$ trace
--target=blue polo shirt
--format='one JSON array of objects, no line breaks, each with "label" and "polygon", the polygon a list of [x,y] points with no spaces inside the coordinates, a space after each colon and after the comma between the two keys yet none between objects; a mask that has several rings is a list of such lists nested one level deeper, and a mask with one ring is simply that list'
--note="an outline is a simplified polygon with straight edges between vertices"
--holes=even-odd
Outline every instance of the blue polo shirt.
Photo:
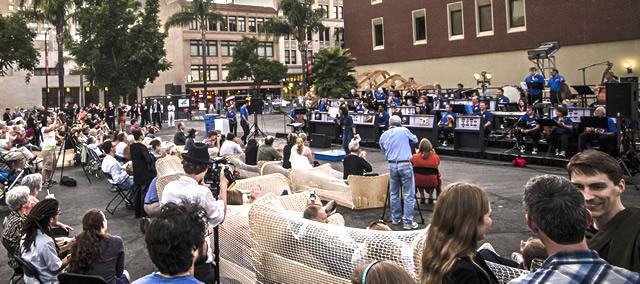
[{"label": "blue polo shirt", "polygon": [[472,105],[472,114],[480,114],[480,109],[479,104],[475,105]]},{"label": "blue polo shirt", "polygon": [[327,108],[325,104],[321,102],[318,107],[318,111],[322,112],[326,112],[327,110]]},{"label": "blue polo shirt", "polygon": [[562,86],[562,82],[566,80],[565,79],[562,75],[558,74],[558,75],[550,77],[548,81],[547,85],[550,89],[552,91],[556,92],[561,90]]},{"label": "blue polo shirt", "polygon": [[229,121],[229,124],[237,124],[236,114],[235,111],[231,110],[226,113],[226,117]]},{"label": "blue polo shirt", "polygon": [[385,93],[384,92],[380,92],[376,91],[374,93],[375,100],[378,102],[383,102],[385,101],[387,97]]},{"label": "blue polo shirt", "polygon": [[617,132],[617,127],[616,120],[613,118],[608,118],[608,128],[606,132],[613,133]]},{"label": "blue polo shirt", "polygon": [[540,115],[536,114],[532,117],[525,113],[520,119],[522,121],[526,123],[525,129],[532,129],[536,127],[537,126],[537,122],[536,120],[540,119]]},{"label": "blue polo shirt", "polygon": [[[525,78],[525,82],[530,83],[540,83],[544,84],[544,78],[543,76],[539,74],[532,75],[530,75]],[[534,95],[540,95],[542,94],[542,90],[536,89],[529,89],[528,92],[529,94]]]},{"label": "blue polo shirt", "polygon": [[240,112],[241,119],[245,121],[246,122],[248,122],[249,116],[249,114],[246,104],[241,107]]},{"label": "blue polo shirt", "polygon": [[388,127],[389,123],[389,119],[390,117],[388,113],[386,112],[381,113],[377,112],[375,118],[375,123],[379,125],[379,126],[383,126]]},{"label": "blue polo shirt", "polygon": [[292,108],[290,111],[290,116],[295,119],[296,115],[295,110],[295,108]]},{"label": "blue polo shirt", "polygon": [[483,122],[492,122],[491,127],[490,125],[489,129],[493,128],[493,124],[494,116],[490,111],[486,110],[484,111],[486,112],[480,113]]},{"label": "blue polo shirt", "polygon": [[500,97],[496,97],[496,104],[501,105],[505,105],[510,103],[510,102],[509,98],[503,95],[503,96]]},{"label": "blue polo shirt", "polygon": [[360,103],[356,105],[355,110],[357,112],[363,112],[364,110],[364,104],[362,103]]},{"label": "blue polo shirt", "polygon": [[457,114],[453,112],[449,113],[450,112],[444,112],[440,120],[440,124],[442,125],[446,125],[447,122],[446,117],[450,115],[455,119],[457,115]]},{"label": "blue polo shirt", "polygon": [[[570,130],[566,128],[562,127],[556,127],[553,133],[560,135],[561,134],[566,134],[570,132]],[[573,125],[573,121],[568,117],[565,117],[563,121],[564,124],[568,126],[572,126]],[[558,117],[553,117],[552,119],[556,121],[558,121]]]}]

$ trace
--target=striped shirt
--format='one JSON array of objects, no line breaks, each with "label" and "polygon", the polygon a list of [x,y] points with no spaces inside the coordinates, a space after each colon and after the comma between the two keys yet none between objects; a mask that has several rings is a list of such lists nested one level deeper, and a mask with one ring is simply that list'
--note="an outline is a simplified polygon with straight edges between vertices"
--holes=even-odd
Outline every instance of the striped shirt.
[{"label": "striped shirt", "polygon": [[574,251],[562,251],[550,256],[539,270],[517,278],[510,281],[509,284],[528,283],[543,283],[566,284],[591,283],[640,283],[640,274],[621,268],[610,265],[604,259],[600,258],[597,252],[593,250],[576,250]]}]

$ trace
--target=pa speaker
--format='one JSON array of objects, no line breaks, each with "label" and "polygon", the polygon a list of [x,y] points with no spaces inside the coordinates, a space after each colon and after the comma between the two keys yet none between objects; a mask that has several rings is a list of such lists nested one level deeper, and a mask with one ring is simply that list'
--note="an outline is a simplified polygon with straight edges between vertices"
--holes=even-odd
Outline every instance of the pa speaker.
[{"label": "pa speaker", "polygon": [[610,83],[606,85],[606,107],[607,115],[611,117],[624,118],[638,118],[638,112],[637,106],[638,102],[638,83]]},{"label": "pa speaker", "polygon": [[310,146],[316,148],[329,148],[331,147],[331,143],[328,137],[324,134],[320,134],[312,133],[311,136]]}]

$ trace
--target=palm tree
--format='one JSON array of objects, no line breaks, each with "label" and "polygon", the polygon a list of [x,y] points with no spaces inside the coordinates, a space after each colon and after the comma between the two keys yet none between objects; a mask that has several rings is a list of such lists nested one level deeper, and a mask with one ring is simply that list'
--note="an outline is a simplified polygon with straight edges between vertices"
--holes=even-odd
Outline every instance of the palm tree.
[{"label": "palm tree", "polygon": [[337,98],[347,93],[358,84],[352,74],[355,72],[355,60],[351,55],[348,49],[336,48],[324,48],[314,55],[313,70],[313,81],[316,86],[316,90],[321,97]]},{"label": "palm tree", "polygon": [[173,14],[168,18],[165,24],[165,31],[167,32],[172,27],[182,27],[190,25],[192,22],[196,22],[199,28],[201,35],[201,51],[203,71],[203,79],[205,98],[207,97],[207,80],[208,66],[206,60],[207,53],[206,38],[206,31],[207,23],[216,22],[222,20],[222,16],[218,13],[215,12],[215,3],[211,0],[193,0],[190,7],[187,8]]},{"label": "palm tree", "polygon": [[306,56],[308,47],[307,34],[324,30],[324,26],[321,21],[327,11],[321,8],[313,9],[312,6],[315,0],[281,0],[278,6],[278,11],[282,13],[283,17],[273,18],[265,22],[264,27],[260,32],[264,32],[270,35],[278,36],[291,35],[297,41],[299,51],[302,56],[303,72],[305,79],[303,83],[303,91],[304,93],[307,81],[306,76],[307,72],[304,67],[306,63]]},{"label": "palm tree", "polygon": [[[56,33],[57,52],[58,62],[57,66],[58,70],[59,91],[58,96],[58,103],[59,107],[62,107],[62,99],[64,95],[64,91],[65,87],[64,82],[64,50],[65,32],[68,31],[68,25],[73,15],[74,6],[74,1],[70,0],[32,0],[31,2],[32,10],[28,10],[24,13],[30,18],[39,22],[46,22],[54,26]],[[20,6],[24,7],[26,0],[21,0]]]}]

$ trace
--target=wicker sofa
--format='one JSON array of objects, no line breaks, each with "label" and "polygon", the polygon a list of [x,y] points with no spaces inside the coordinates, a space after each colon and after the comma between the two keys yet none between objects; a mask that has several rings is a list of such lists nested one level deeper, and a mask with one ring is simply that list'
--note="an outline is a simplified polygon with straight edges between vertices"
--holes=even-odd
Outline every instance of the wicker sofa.
[{"label": "wicker sofa", "polygon": [[291,191],[289,184],[289,179],[283,175],[278,173],[271,174],[262,176],[257,176],[249,178],[237,180],[235,188],[241,191],[246,192],[250,191],[251,186],[257,184],[261,186],[262,190],[262,195],[266,195],[268,193],[272,193],[277,196],[282,195],[283,191],[287,191],[288,195]]}]

